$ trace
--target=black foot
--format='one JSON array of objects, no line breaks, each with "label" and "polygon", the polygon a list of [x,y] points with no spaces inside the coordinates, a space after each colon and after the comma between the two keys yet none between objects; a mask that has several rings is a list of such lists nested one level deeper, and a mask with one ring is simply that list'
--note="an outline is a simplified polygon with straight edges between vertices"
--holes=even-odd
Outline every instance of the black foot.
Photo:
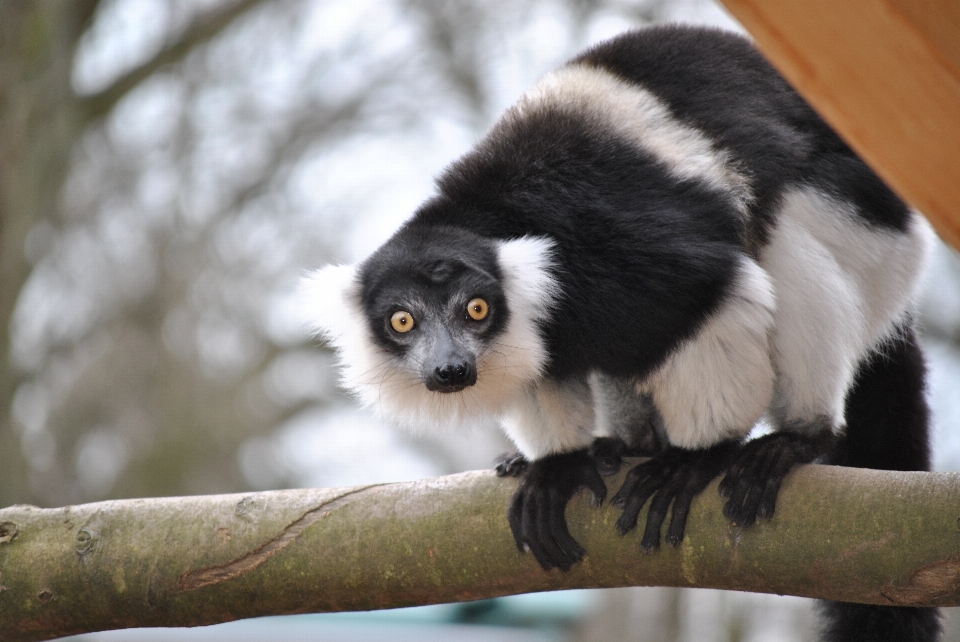
[{"label": "black foot", "polygon": [[652,497],[646,527],[641,543],[641,551],[652,552],[659,549],[661,528],[669,507],[673,504],[671,521],[665,540],[674,547],[682,542],[686,522],[692,501],[711,481],[730,465],[741,445],[740,441],[722,442],[708,449],[696,450],[670,448],[664,454],[640,464],[627,473],[625,482],[613,499],[614,506],[622,506],[624,510],[616,525],[622,535],[636,528],[639,514],[646,501]]},{"label": "black foot", "polygon": [[599,506],[606,496],[606,487],[592,458],[584,451],[554,455],[530,463],[528,469],[513,498],[508,515],[511,528],[518,549],[522,552],[530,550],[544,570],[556,568],[566,571],[583,558],[587,551],[569,534],[564,513],[568,501],[580,489],[586,487],[593,491],[594,505]]},{"label": "black foot", "polygon": [[494,461],[496,473],[498,477],[518,477],[526,471],[529,464],[529,462],[520,452],[514,453],[506,453],[501,455]]},{"label": "black foot", "polygon": [[779,432],[766,435],[748,442],[739,453],[719,487],[721,496],[729,498],[723,510],[724,515],[730,520],[731,524],[744,527],[752,525],[758,518],[770,518],[774,515],[776,499],[783,480],[795,465],[810,462],[827,452],[835,442],[835,436],[827,430],[815,435],[807,435],[791,432]]}]

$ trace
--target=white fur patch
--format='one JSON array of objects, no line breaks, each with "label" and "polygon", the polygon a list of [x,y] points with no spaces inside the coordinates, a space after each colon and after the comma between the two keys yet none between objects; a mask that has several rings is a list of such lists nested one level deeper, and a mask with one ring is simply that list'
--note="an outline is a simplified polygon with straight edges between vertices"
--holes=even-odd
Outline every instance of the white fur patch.
[{"label": "white fur patch", "polygon": [[548,455],[587,447],[593,441],[595,421],[593,399],[590,387],[585,380],[574,380],[563,382],[544,380],[534,386],[530,386],[515,400],[503,417],[503,429],[524,456],[532,461]]},{"label": "white fur patch", "polygon": [[343,341],[343,337],[355,327],[357,318],[361,316],[359,304],[359,284],[356,280],[356,269],[351,265],[331,265],[312,272],[301,280],[299,287],[299,300],[301,315],[305,324],[315,333],[339,346]]},{"label": "white fur patch", "polygon": [[477,355],[477,383],[457,393],[430,392],[423,384],[418,366],[379,348],[374,341],[360,305],[360,294],[354,268],[346,266],[325,268],[306,278],[301,288],[303,306],[314,329],[333,344],[343,365],[342,385],[386,420],[411,428],[439,428],[487,423],[491,417],[500,415],[541,378],[548,356],[539,331],[539,323],[546,318],[560,291],[553,275],[552,241],[542,238],[525,237],[500,243],[498,254],[510,318],[504,331]]},{"label": "white fur patch", "polygon": [[555,275],[557,267],[553,255],[554,242],[547,237],[527,237],[501,242],[498,248],[498,258],[503,277],[503,287],[512,321],[523,325],[523,330],[530,338],[531,342],[541,343],[538,324],[548,318],[551,310],[561,294],[560,287]]},{"label": "white fur patch", "polygon": [[320,336],[329,342],[336,351],[341,365],[341,382],[344,388],[355,394],[365,403],[369,403],[370,386],[376,386],[379,378],[388,368],[385,360],[389,356],[376,347],[360,304],[360,288],[355,267],[346,265],[326,267],[310,274],[300,284],[300,299],[302,312],[309,327]]},{"label": "white fur patch", "polygon": [[695,336],[684,342],[656,371],[640,384],[639,389],[652,395],[655,405],[660,412],[671,444],[687,448],[706,447],[724,439],[746,435],[767,410],[772,399],[775,374],[769,358],[769,335],[773,325],[776,306],[773,285],[767,273],[752,260],[744,256],[740,261],[735,282],[727,299]]},{"label": "white fur patch", "polygon": [[824,415],[832,420],[836,428],[843,427],[844,400],[859,361],[894,329],[894,325],[904,317],[914,298],[932,240],[932,231],[920,215],[913,214],[907,234],[870,225],[858,217],[851,204],[839,202],[811,188],[796,188],[785,195],[777,226],[761,255],[761,263],[774,280],[778,299],[772,356],[779,375],[772,414],[777,423],[808,422]]},{"label": "white fur patch", "polygon": [[906,234],[870,225],[858,217],[851,204],[839,202],[811,188],[795,188],[786,194],[769,243],[762,251],[759,265],[744,258],[731,295],[698,333],[684,344],[639,388],[652,394],[672,444],[686,448],[714,444],[718,438],[745,435],[767,410],[777,427],[820,426],[825,416],[838,431],[844,424],[844,401],[859,362],[891,332],[911,307],[933,237],[929,224],[917,214],[913,214]]},{"label": "white fur patch", "polygon": [[606,130],[616,132],[662,162],[671,174],[682,180],[698,180],[730,198],[742,216],[747,217],[747,207],[753,198],[747,178],[735,165],[729,153],[715,147],[705,133],[674,118],[667,106],[652,93],[641,87],[622,80],[602,69],[586,65],[569,65],[547,75],[510,110],[505,117],[523,118],[530,113],[545,110],[567,110],[580,116],[595,118]]}]

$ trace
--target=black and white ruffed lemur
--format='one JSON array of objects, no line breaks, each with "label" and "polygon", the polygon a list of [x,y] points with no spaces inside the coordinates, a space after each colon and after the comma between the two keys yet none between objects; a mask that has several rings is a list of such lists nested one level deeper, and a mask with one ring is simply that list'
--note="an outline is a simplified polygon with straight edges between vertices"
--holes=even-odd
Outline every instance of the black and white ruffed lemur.
[{"label": "black and white ruffed lemur", "polygon": [[[305,306],[316,327],[341,353],[345,386],[392,421],[412,426],[466,424],[495,415],[520,452],[501,461],[498,472],[522,477],[507,516],[518,546],[546,568],[568,569],[586,554],[568,532],[563,510],[573,493],[586,486],[600,502],[607,492],[600,476],[619,465],[619,454],[654,448],[655,457],[631,469],[613,501],[624,509],[617,526],[623,534],[636,527],[641,506],[651,501],[640,548],[655,551],[671,505],[666,542],[680,544],[692,499],[720,474],[725,517],[742,527],[772,516],[781,482],[794,465],[817,460],[858,467],[925,471],[930,465],[923,359],[911,319],[911,308],[933,235],[927,223],[892,192],[742,37],[711,29],[665,26],[634,31],[593,47],[543,79],[502,116],[486,136],[438,177],[437,190],[387,242],[359,265],[323,268],[304,281]],[[826,603],[825,640],[929,641],[940,635],[937,610]],[[747,442],[747,434],[764,417],[775,431]]]}]

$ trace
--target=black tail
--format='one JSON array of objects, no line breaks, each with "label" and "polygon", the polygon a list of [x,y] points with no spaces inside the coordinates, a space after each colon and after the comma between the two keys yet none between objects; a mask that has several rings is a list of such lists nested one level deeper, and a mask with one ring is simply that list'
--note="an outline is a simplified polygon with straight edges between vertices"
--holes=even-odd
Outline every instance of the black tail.
[{"label": "black tail", "polygon": [[[828,458],[828,463],[846,466],[888,470],[929,470],[931,463],[929,436],[929,410],[925,397],[925,363],[913,325],[908,323],[876,353],[860,364],[854,384],[846,400],[846,435]],[[879,606],[823,601],[820,612],[825,616],[824,642],[935,642],[941,633],[939,609]]]}]

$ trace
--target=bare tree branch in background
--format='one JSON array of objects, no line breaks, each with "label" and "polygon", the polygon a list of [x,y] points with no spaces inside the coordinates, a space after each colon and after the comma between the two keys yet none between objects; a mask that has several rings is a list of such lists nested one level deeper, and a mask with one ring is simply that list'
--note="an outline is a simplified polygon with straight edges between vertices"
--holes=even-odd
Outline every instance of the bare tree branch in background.
[{"label": "bare tree branch in background", "polygon": [[[347,241],[386,233],[415,205],[408,182],[428,194],[430,177],[481,133],[502,105],[597,34],[676,16],[677,0],[380,0],[368,2],[349,0],[95,1],[4,0],[0,2],[0,504],[64,505],[117,497],[228,492],[291,486],[360,484],[398,460],[421,476],[483,466],[502,444],[496,434],[402,436],[371,420],[361,425],[335,389],[331,355],[271,316],[302,270],[351,257]],[[923,309],[940,313],[929,334],[960,345],[960,318],[938,298]],[[143,14],[121,21],[116,14],[152,7],[161,17],[145,27]],[[956,287],[957,262],[942,279],[944,288]],[[145,45],[130,52],[117,44],[132,40]],[[363,433],[362,449],[343,438]],[[708,6],[707,0],[681,0],[680,5]],[[291,457],[309,452],[317,457],[297,463]],[[357,471],[357,479],[341,480],[343,470]],[[679,600],[667,603],[677,621]],[[90,64],[96,81],[83,84]],[[370,223],[387,210],[386,223]]]},{"label": "bare tree branch in background", "polygon": [[[129,3],[5,3],[3,24],[13,34],[62,34],[63,41],[41,40],[25,45],[5,36],[3,53],[17,70],[25,51],[40,51],[53,71],[33,110],[48,120],[16,121],[13,107],[5,108],[2,150],[4,189],[18,191],[4,200],[3,259],[20,271],[3,280],[0,315],[8,333],[17,300],[16,363],[6,358],[0,408],[11,408],[15,419],[0,434],[0,502],[70,503],[112,494],[179,494],[243,489],[236,453],[249,437],[266,434],[309,404],[309,398],[276,398],[267,379],[306,341],[278,346],[263,324],[270,298],[302,270],[339,251],[343,226],[355,224],[357,204],[328,198],[328,207],[339,212],[323,221],[305,205],[291,202],[308,160],[373,132],[394,136],[423,127],[431,109],[478,132],[489,121],[490,45],[514,12],[452,0],[446,3],[383,2],[352,31],[303,34],[305,17],[326,7],[312,2],[237,0],[192,14],[188,4],[170,2],[165,28],[137,62],[92,93],[77,95],[70,82],[78,50],[116,33],[90,27]],[[1,80],[12,91],[32,87],[26,72]],[[14,162],[37,171],[35,180],[15,179]],[[551,4],[546,0],[507,3],[523,12]],[[30,31],[26,14],[41,16],[49,28]],[[330,404],[331,383],[312,402]],[[347,198],[370,198],[369,183]],[[457,458],[444,455],[438,459],[447,471]],[[326,19],[343,19],[334,2]],[[410,441],[411,447],[437,448],[435,443]],[[356,167],[355,176],[370,176],[370,168]],[[304,35],[318,42],[303,50]],[[340,161],[338,171],[350,170],[349,161]],[[257,20],[241,20],[257,9]],[[42,147],[56,134],[56,146]]]},{"label": "bare tree branch in background", "polygon": [[234,23],[236,19],[247,14],[267,0],[237,0],[215,8],[199,16],[174,40],[168,43],[151,58],[125,73],[108,87],[92,95],[82,97],[79,101],[79,109],[83,121],[88,122],[102,117],[110,111],[120,100],[141,83],[165,67],[179,63],[188,55],[215,38]]},{"label": "bare tree branch in background", "polygon": [[489,91],[484,82],[484,65],[489,62],[489,53],[485,53],[485,43],[478,36],[484,34],[483,23],[490,19],[490,13],[475,2],[468,0],[405,0],[405,4],[422,23],[426,38],[431,45],[430,50],[442,72],[455,90],[464,98],[474,114],[481,118],[487,111]]}]

